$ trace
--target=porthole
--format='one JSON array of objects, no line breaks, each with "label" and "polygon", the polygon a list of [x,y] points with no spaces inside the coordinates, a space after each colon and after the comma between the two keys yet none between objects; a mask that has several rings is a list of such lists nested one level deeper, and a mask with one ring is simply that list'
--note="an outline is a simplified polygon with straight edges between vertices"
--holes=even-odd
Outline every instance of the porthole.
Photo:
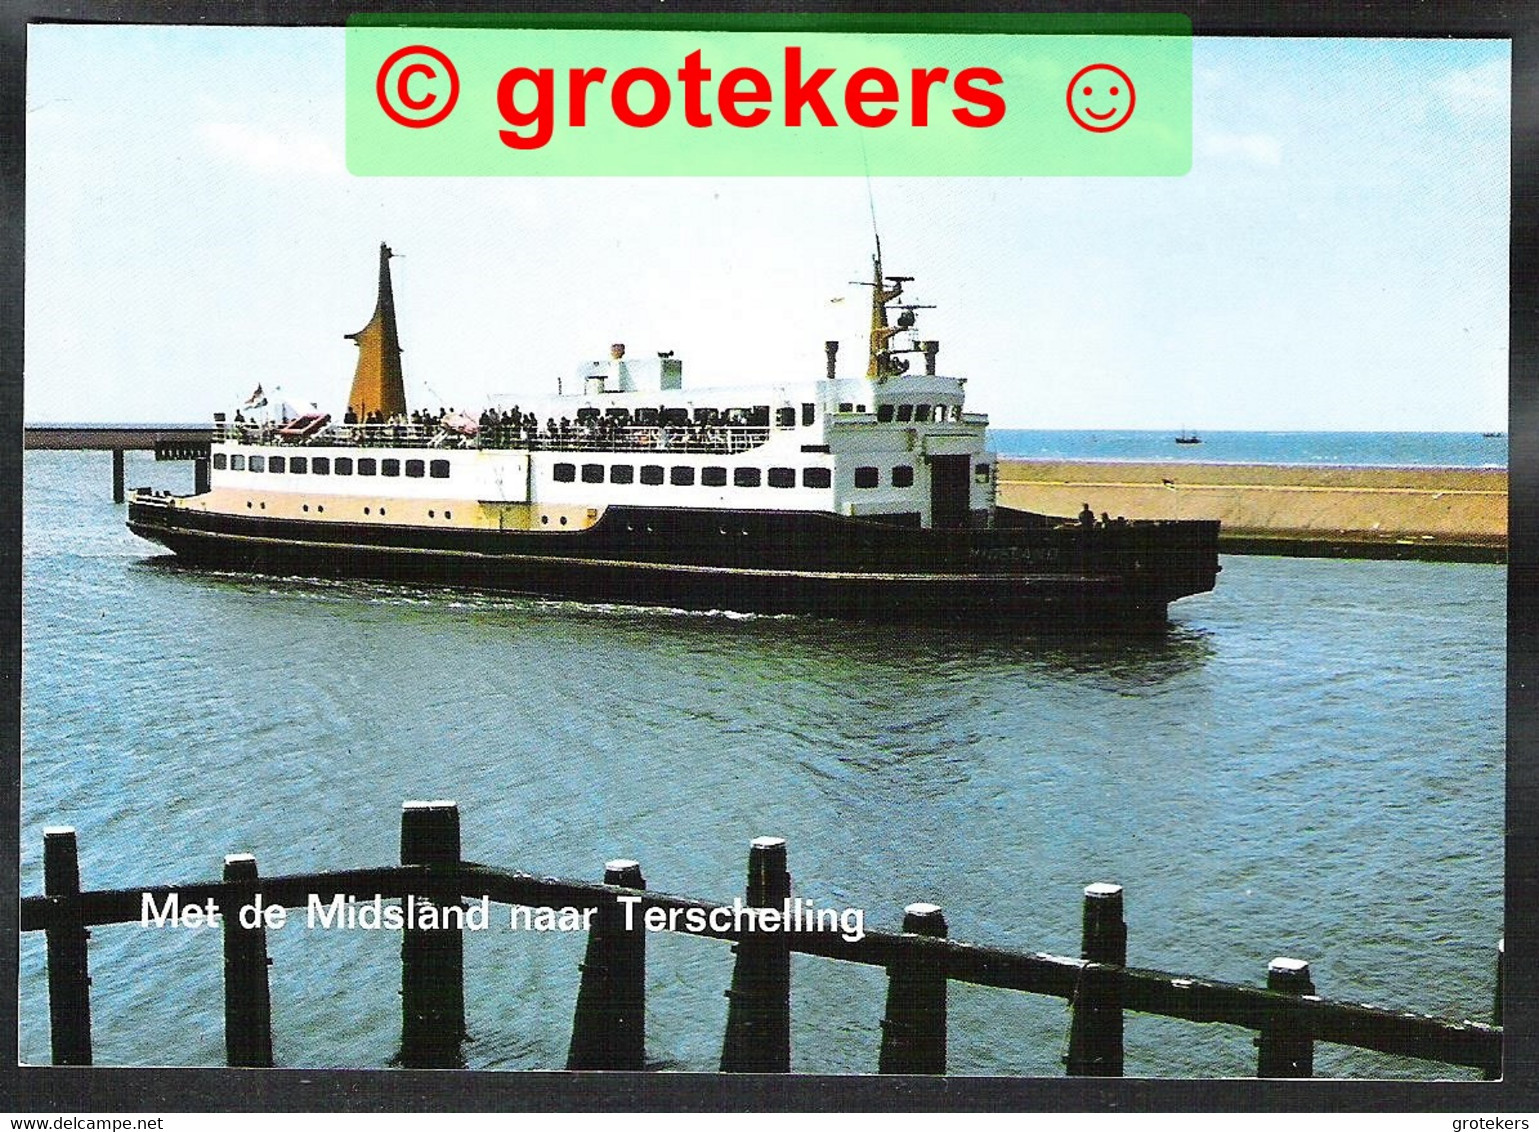
[{"label": "porthole", "polygon": [[444,514],[445,519],[448,520],[452,519],[452,512],[446,510]]},{"label": "porthole", "polygon": [[386,516],[386,508],[382,506],[381,507],[379,512],[381,516]]},{"label": "porthole", "polygon": [[250,509],[253,507],[253,502],[248,500],[245,505]]},{"label": "porthole", "polygon": [[365,506],[363,510],[365,515],[371,515],[371,507]]},{"label": "porthole", "polygon": [[264,501],[259,504],[260,509],[266,510],[265,509],[265,501]]},{"label": "porthole", "polygon": [[431,509],[427,512],[430,519],[435,517],[435,510]]},{"label": "porthole", "polygon": [[301,505],[304,512],[308,512],[310,508],[308,504]]},{"label": "porthole", "polygon": [[568,518],[565,516],[561,516],[559,521],[561,525],[565,526],[568,522]]},{"label": "porthole", "polygon": [[548,525],[549,521],[549,515],[541,515],[541,521],[542,525]]},{"label": "porthole", "polygon": [[317,512],[322,513],[324,512],[324,505],[317,505]]}]

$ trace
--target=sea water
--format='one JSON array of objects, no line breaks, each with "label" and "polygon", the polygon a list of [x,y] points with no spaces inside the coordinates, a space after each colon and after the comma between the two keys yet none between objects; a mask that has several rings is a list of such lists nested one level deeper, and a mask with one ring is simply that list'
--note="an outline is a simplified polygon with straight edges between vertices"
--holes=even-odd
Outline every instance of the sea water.
[{"label": "sea water", "polygon": [[[540,874],[599,879],[606,858],[637,858],[651,888],[728,903],[742,892],[749,839],[786,836],[795,891],[822,906],[863,909],[866,929],[896,929],[906,902],[941,904],[955,940],[1077,956],[1082,887],[1098,880],[1124,884],[1131,964],[1259,986],[1273,956],[1308,959],[1320,994],[1457,1018],[1488,1020],[1502,923],[1505,571],[1501,566],[1224,556],[1217,590],[1173,604],[1170,630],[1159,639],[1047,640],[995,629],[876,625],[582,605],[455,591],[182,570],[124,528],[105,453],[30,452],[25,458],[22,893],[40,893],[42,828],[77,826],[85,887],[139,887],[217,878],[225,853],[251,851],[265,876],[396,862],[402,801],[452,797],[461,805],[465,858]],[[221,932],[133,924],[92,929],[94,1054],[97,1065],[222,1065]],[[275,1054],[280,1066],[385,1067],[399,1047],[399,933],[306,928],[269,932]],[[563,1066],[584,943],[580,932],[466,932],[467,1065],[500,1071]],[[649,936],[647,1058],[659,1070],[712,1070],[719,1055],[733,955],[717,940]],[[793,1069],[814,1074],[874,1072],[886,980],[881,970],[798,956],[793,963]],[[1069,1017],[1062,1000],[951,984],[950,1069],[969,1074],[1062,1075]],[[1246,1076],[1256,1061],[1249,1031],[1128,1015],[1128,1075]],[[49,1061],[43,938],[29,932],[21,946],[21,1059]],[[1469,1071],[1321,1045],[1318,1076],[1471,1078]],[[128,481],[188,489],[189,468],[129,454]]]}]

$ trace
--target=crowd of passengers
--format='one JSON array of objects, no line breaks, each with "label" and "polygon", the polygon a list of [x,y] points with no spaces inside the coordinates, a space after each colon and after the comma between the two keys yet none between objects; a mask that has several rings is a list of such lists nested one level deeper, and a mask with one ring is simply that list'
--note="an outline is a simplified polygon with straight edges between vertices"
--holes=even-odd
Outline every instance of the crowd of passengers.
[{"label": "crowd of passengers", "polygon": [[488,407],[476,421],[452,407],[385,416],[374,410],[360,419],[351,406],[344,415],[341,427],[296,436],[285,432],[295,421],[268,422],[246,421],[238,410],[229,429],[239,440],[257,443],[308,443],[376,445],[422,444],[429,447],[536,448],[565,448],[618,451],[659,449],[699,452],[730,452],[743,450],[768,439],[767,408],[730,410],[667,408],[611,409],[607,413],[591,407],[578,410],[577,418],[548,418],[542,426],[534,413],[523,413],[517,405],[503,411]]}]

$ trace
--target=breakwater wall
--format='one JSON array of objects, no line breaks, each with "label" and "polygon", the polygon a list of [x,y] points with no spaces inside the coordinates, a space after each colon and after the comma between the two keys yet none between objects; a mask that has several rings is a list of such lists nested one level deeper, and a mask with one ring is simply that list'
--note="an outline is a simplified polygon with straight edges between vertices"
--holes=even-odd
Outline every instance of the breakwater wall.
[{"label": "breakwater wall", "polygon": [[1506,561],[1509,478],[1505,469],[1344,467],[1018,460],[1002,459],[999,466],[999,502],[1005,506],[1073,517],[1087,502],[1094,512],[1131,518],[1218,519],[1222,522],[1221,547],[1224,552],[1343,557],[1420,558],[1438,560]]}]

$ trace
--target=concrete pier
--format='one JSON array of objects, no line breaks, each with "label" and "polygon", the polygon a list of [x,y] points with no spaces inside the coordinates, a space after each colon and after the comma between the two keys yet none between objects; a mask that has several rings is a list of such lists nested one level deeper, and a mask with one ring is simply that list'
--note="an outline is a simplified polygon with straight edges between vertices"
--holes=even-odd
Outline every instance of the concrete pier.
[{"label": "concrete pier", "polygon": [[1507,548],[1508,475],[1505,469],[1441,468],[1394,468],[1000,460],[998,501],[1005,506],[1064,516],[1076,515],[1087,502],[1094,513],[1133,518],[1216,518],[1222,522],[1220,551],[1233,553],[1504,562]]}]

